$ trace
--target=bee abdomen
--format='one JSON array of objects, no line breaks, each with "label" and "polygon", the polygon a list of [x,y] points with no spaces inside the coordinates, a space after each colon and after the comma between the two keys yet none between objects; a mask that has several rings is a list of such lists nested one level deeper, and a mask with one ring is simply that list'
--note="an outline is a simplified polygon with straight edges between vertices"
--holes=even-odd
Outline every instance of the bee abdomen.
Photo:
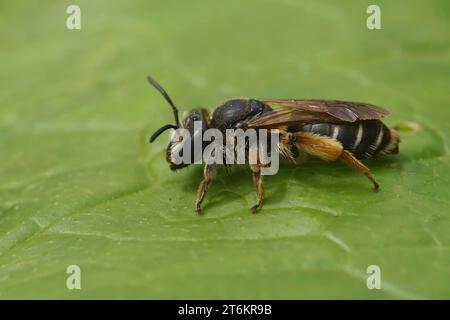
[{"label": "bee abdomen", "polygon": [[399,140],[394,130],[388,128],[379,120],[366,120],[348,124],[334,124],[328,123],[308,124],[295,127],[290,127],[288,131],[296,131],[309,132],[315,134],[332,138],[340,142],[345,150],[349,150],[359,159],[369,158],[384,154],[397,153]]}]

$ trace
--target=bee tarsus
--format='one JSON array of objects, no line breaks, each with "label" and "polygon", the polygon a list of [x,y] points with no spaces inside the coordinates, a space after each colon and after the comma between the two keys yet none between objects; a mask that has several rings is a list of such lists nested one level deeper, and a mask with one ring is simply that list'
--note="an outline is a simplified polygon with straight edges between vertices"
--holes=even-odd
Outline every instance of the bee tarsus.
[{"label": "bee tarsus", "polygon": [[202,203],[209,186],[215,178],[216,176],[216,165],[214,164],[206,164],[204,167],[203,173],[204,177],[200,184],[198,188],[197,194],[196,207],[196,212],[199,214],[203,213],[202,212]]},{"label": "bee tarsus", "polygon": [[255,184],[257,197],[257,202],[251,209],[251,213],[255,213],[260,209],[261,209],[263,205],[264,193],[264,177],[261,173],[261,165],[250,165],[250,168],[252,172],[254,184]]}]

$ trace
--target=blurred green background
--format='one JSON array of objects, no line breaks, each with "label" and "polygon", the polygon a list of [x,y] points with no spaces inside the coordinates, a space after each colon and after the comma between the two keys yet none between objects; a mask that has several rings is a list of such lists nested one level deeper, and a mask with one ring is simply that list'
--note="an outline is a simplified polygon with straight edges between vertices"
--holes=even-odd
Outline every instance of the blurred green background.
[{"label": "blurred green background", "polygon": [[[449,179],[450,115],[449,106],[450,44],[450,3],[446,1],[375,1],[381,7],[382,31],[366,29],[366,7],[374,1],[302,1],[298,0],[160,1],[17,1],[0,1],[0,298],[423,298],[450,298],[450,206]],[[202,175],[199,165],[173,174],[164,159],[168,133],[151,145],[146,142],[150,133],[173,119],[170,110],[159,94],[144,79],[150,73],[163,84],[183,111],[199,106],[212,107],[220,101],[236,96],[282,98],[329,98],[367,102],[384,106],[393,113],[386,121],[390,125],[403,124],[401,155],[368,163],[383,188],[375,194],[368,180],[339,163],[327,164],[317,161],[282,168],[277,176],[266,177],[266,200],[264,210],[253,216],[248,209],[255,201],[254,187],[248,170],[222,171],[204,201],[205,214],[199,217],[193,212],[196,189]],[[75,3],[81,7],[81,30],[66,30],[66,6]],[[72,264],[81,266],[81,290],[66,290],[66,267]],[[382,275],[381,290],[366,289],[366,267],[378,264]]]}]

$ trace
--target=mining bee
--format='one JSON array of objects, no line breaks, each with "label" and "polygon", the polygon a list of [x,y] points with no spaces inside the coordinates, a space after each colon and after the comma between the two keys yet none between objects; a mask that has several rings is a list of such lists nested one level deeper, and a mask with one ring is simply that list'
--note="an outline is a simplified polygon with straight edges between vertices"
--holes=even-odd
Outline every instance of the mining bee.
[{"label": "mining bee", "polygon": [[[306,155],[312,155],[326,161],[333,161],[340,159],[349,166],[365,175],[372,183],[375,190],[379,189],[379,184],[371,174],[368,167],[359,160],[398,153],[400,138],[397,131],[384,125],[379,119],[390,114],[385,109],[366,103],[350,102],[334,100],[270,99],[254,99],[240,98],[228,100],[220,104],[211,112],[203,108],[192,109],[180,123],[178,115],[178,110],[162,86],[149,76],[147,79],[151,85],[159,91],[172,108],[176,124],[167,124],[156,131],[150,138],[150,142],[154,141],[161,133],[169,129],[175,129],[182,128],[187,129],[192,136],[201,132],[194,132],[193,122],[200,121],[202,125],[195,130],[205,131],[210,128],[215,128],[223,131],[234,128],[277,129],[279,133],[279,154],[287,160],[296,163]],[[209,186],[216,177],[216,164],[205,164],[203,172],[203,179],[198,188],[196,203],[196,210],[199,214],[202,209],[201,205]],[[250,209],[254,213],[262,207],[264,195],[264,181],[261,172],[262,164],[249,164],[256,188],[257,204]],[[183,142],[172,137],[166,151],[166,158],[170,165],[170,169],[174,171],[189,165],[187,164],[176,164],[173,160],[173,153]]]}]

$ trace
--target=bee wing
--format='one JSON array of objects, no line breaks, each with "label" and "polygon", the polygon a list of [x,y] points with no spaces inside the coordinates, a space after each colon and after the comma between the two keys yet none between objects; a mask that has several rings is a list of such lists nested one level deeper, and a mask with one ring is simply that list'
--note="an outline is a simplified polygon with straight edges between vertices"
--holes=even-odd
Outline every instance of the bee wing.
[{"label": "bee wing", "polygon": [[380,107],[365,103],[339,101],[337,100],[317,100],[273,99],[259,100],[275,109],[252,119],[247,124],[249,128],[264,127],[274,127],[296,123],[316,123],[320,122],[339,123],[351,123],[360,120],[368,120],[377,119],[389,115],[388,111]]}]

